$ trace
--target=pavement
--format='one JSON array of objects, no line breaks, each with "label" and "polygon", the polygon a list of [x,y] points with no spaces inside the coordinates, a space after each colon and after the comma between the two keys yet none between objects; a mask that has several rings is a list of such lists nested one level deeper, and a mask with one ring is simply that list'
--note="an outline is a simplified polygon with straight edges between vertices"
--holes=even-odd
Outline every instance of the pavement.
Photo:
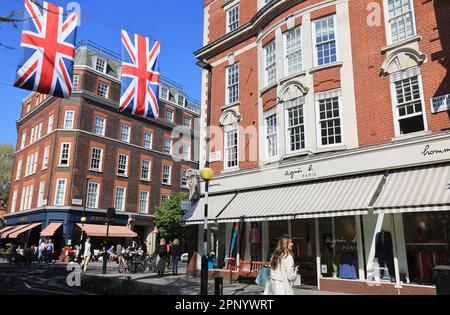
[{"label": "pavement", "polygon": [[[87,270],[86,275],[112,277],[112,278],[123,279],[126,277],[130,277],[134,280],[147,284],[151,284],[153,288],[163,290],[172,295],[198,295],[200,291],[200,278],[186,277],[186,263],[181,263],[178,275],[167,274],[163,276],[159,276],[155,273],[137,274],[121,274],[117,272],[117,263],[108,263],[107,273],[103,276],[102,271],[102,263],[90,263]],[[264,288],[255,284],[234,282],[230,284],[228,279],[223,279],[223,295],[263,295]],[[314,286],[303,286],[299,288],[294,288],[294,295],[336,295],[340,293],[319,291]],[[208,294],[214,295],[214,280],[210,280],[208,284]]]},{"label": "pavement", "polygon": [[[0,263],[0,295],[67,295],[88,294],[77,289],[67,287],[59,282],[65,279],[69,273],[66,263],[57,262],[56,264],[47,266],[10,266],[6,263]],[[169,274],[162,276],[153,273],[139,274],[122,274],[118,273],[118,264],[109,261],[106,275],[102,274],[102,263],[90,263],[85,276],[102,276],[123,279],[126,277],[130,277],[134,280],[150,285],[155,289],[160,289],[172,295],[199,295],[200,289],[200,278],[186,277],[186,263],[181,263],[178,275]],[[227,279],[224,279],[223,288],[223,294],[231,296],[244,295],[263,295],[264,288],[255,284],[234,282],[230,284]],[[318,291],[313,287],[308,287],[304,286],[299,288],[294,288],[294,295],[336,295],[337,293]],[[208,284],[208,291],[209,295],[214,295],[214,281],[210,280]]]}]

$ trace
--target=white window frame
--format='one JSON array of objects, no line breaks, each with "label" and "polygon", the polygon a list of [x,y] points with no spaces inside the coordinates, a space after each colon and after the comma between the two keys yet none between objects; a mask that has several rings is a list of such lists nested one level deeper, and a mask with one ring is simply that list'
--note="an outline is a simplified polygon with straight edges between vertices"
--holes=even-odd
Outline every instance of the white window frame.
[{"label": "white window frame", "polygon": [[[188,183],[187,170],[182,170],[181,173],[181,182],[180,184],[182,188],[189,188]],[[185,177],[186,181],[186,182],[183,186],[183,177]]]},{"label": "white window frame", "polygon": [[[152,162],[149,160],[143,159],[141,163],[140,179],[144,181],[151,181],[151,172]],[[144,172],[144,163],[145,165],[148,161],[148,169],[145,177],[143,176]]]},{"label": "white window frame", "polygon": [[[73,129],[74,125],[75,111],[71,110],[66,110],[65,112],[64,125],[63,129]],[[68,121],[68,117],[71,113],[72,117],[71,120]]]},{"label": "white window frame", "polygon": [[17,201],[18,190],[14,190],[13,195],[10,211],[12,213],[14,213],[16,211],[16,207]]},{"label": "white window frame", "polygon": [[[54,205],[57,206],[64,206],[65,202],[66,187],[67,181],[64,177],[63,179],[59,178],[61,179],[57,179],[56,183],[55,192]],[[58,203],[58,193],[60,181],[64,183],[63,189],[64,187],[62,194],[62,204]]]},{"label": "white window frame", "polygon": [[[98,81],[97,84],[97,89],[96,94],[101,97],[108,98],[109,94],[109,89],[110,85],[109,84],[102,81]],[[99,94],[99,92],[103,92],[104,89],[100,89],[100,85],[106,86],[105,95]]]},{"label": "white window frame", "polygon": [[41,123],[43,122],[39,123],[38,128],[38,133],[37,140],[41,139],[42,135],[42,129],[43,123]]},{"label": "white window frame", "polygon": [[[121,124],[120,129],[120,140],[121,142],[130,143],[131,128],[130,126],[125,124]],[[124,135],[126,135],[126,139],[124,141],[123,136]],[[127,131],[126,134],[123,132],[126,128]]]},{"label": "white window frame", "polygon": [[42,170],[43,170],[47,169],[49,160],[50,146],[51,145],[47,145],[44,149],[44,153],[42,165]]},{"label": "white window frame", "polygon": [[[344,131],[344,118],[342,114],[342,98],[340,89],[335,91],[329,92],[330,94],[326,96],[322,96],[322,93],[317,93],[315,97],[316,115],[316,139],[318,148],[330,148],[339,146],[343,146],[345,144]],[[320,121],[321,123],[320,114],[320,108],[319,108],[321,100],[331,99],[334,98],[338,98],[339,110],[339,114],[341,133],[341,142],[332,144],[322,145],[322,137],[321,128]]]},{"label": "white window frame", "polygon": [[[165,111],[165,117],[166,121],[168,121],[172,123],[174,122],[174,118],[175,112],[174,110],[170,108],[166,108]],[[171,113],[171,116],[169,117],[168,113]]]},{"label": "white window frame", "polygon": [[21,149],[24,149],[26,142],[26,133],[25,131],[22,135],[21,142]]},{"label": "white window frame", "polygon": [[[226,87],[226,104],[231,104],[238,103],[240,98],[239,83],[239,63],[234,63],[234,64],[227,67],[226,68],[226,83],[225,81]],[[232,92],[234,92],[233,96],[235,96],[233,98],[229,96],[231,96]],[[232,79],[235,79],[232,84],[230,84]]]},{"label": "white window frame", "polygon": [[[277,82],[277,68],[276,70],[277,64],[276,41],[275,38],[271,41],[263,46],[263,58],[264,70],[263,68],[264,74],[264,86],[266,87],[271,85]],[[273,45],[273,55],[274,53],[273,63],[269,64],[267,63],[268,59],[268,48]],[[273,81],[269,81],[269,71],[273,66],[274,68],[274,76]]]},{"label": "white window frame", "polygon": [[37,165],[39,153],[37,150],[34,154],[32,169],[32,174],[35,174],[37,170]]},{"label": "white window frame", "polygon": [[16,181],[20,179],[22,167],[22,159],[21,159],[19,160],[18,160],[16,172],[16,176],[15,179]]},{"label": "white window frame", "polygon": [[[148,214],[149,210],[149,203],[150,191],[146,190],[139,190],[139,210],[138,208],[139,213],[144,214]],[[144,198],[143,200],[142,196],[144,193],[146,196],[145,200]],[[146,208],[142,209],[142,206],[145,201],[145,207]]]},{"label": "white window frame", "polygon": [[44,195],[45,189],[45,179],[44,181],[40,181],[39,187],[38,202],[37,206],[39,207],[43,206]]},{"label": "white window frame", "polygon": [[[172,166],[167,164],[163,164],[162,169],[163,167],[162,174],[161,183],[164,185],[171,185],[171,180]],[[164,178],[165,172],[166,167],[168,167],[169,171],[168,176],[168,182],[164,182]]]},{"label": "white window frame", "polygon": [[[71,143],[69,142],[62,142],[60,146],[60,154],[59,156],[58,167],[69,167],[70,165],[70,155]],[[66,164],[62,164],[63,151],[64,145],[68,145],[67,163],[67,166]]]},{"label": "white window frame", "polygon": [[[92,209],[98,209],[99,205],[100,185],[100,183],[94,182],[89,181],[88,184],[87,188],[86,203],[86,207]],[[95,192],[90,191],[90,187],[92,187],[95,186],[96,188]],[[92,204],[92,197],[93,195],[95,199],[93,205]]]},{"label": "white window frame", "polygon": [[[285,126],[286,150],[287,154],[296,153],[298,153],[306,150],[306,137],[307,131],[305,125],[305,114],[304,110],[305,108],[305,104],[299,97],[298,102],[299,103],[293,103],[298,99],[295,99],[291,101],[285,103],[284,114],[285,112]],[[291,150],[290,134],[290,130],[294,128],[301,128],[302,125],[303,126],[304,142],[304,147],[297,150]],[[295,127],[289,127],[289,109],[294,108],[296,107],[302,107],[303,117],[303,124],[296,125]]]},{"label": "white window frame", "polygon": [[[424,131],[416,131],[419,132],[423,132],[428,130],[428,123],[426,115],[425,102],[423,87],[422,75],[420,73],[416,73],[412,75],[407,75],[397,80],[391,80],[390,86],[391,90],[391,97],[393,109],[394,117],[394,127],[396,136],[402,136],[400,128],[400,117],[397,108],[398,104],[397,99],[397,95],[395,85],[396,82],[412,78],[417,76],[421,101],[422,114],[421,112],[424,125]],[[413,134],[414,133],[409,133],[406,135]],[[413,115],[412,117],[417,115]]]},{"label": "white window frame", "polygon": [[[230,125],[226,125],[224,128],[224,169],[229,170],[238,169],[239,167],[239,127],[238,123],[234,123]],[[237,144],[231,147],[227,147],[228,137],[227,139],[229,130],[226,129],[230,129],[233,128],[233,130],[236,130],[237,136]],[[228,154],[227,154],[229,149],[233,149],[231,148],[236,146],[237,153],[236,160],[236,165],[232,166],[228,166]]]},{"label": "white window frame", "polygon": [[[125,154],[118,154],[117,171],[117,176],[126,177],[128,177],[128,162],[129,156]],[[125,165],[124,174],[119,174],[120,166],[121,166],[120,162],[120,158],[121,156],[126,157],[125,161]]]},{"label": "white window frame", "polygon": [[[191,129],[192,121],[192,117],[187,115],[184,115],[183,118],[183,126],[184,126],[189,129]],[[186,119],[189,119],[189,125],[186,125]]]},{"label": "white window frame", "polygon": [[[143,147],[147,149],[152,149],[153,145],[153,133],[149,131],[144,131],[143,136]],[[149,139],[146,139],[146,135],[149,135]],[[149,145],[146,145],[146,141],[149,142]]]},{"label": "white window frame", "polygon": [[[122,186],[116,186],[115,188],[114,203],[116,210],[123,212],[125,211],[126,200],[126,196],[127,188]],[[117,198],[118,198],[117,194],[118,190],[122,190],[123,188],[123,196],[119,197],[122,198],[122,203],[121,207],[118,207],[117,204]]]},{"label": "white window frame", "polygon": [[[169,199],[170,197],[170,195],[164,193],[162,194],[161,195],[161,203],[163,203]],[[167,198],[164,198],[165,197]]]},{"label": "white window frame", "polygon": [[53,130],[54,119],[54,115],[53,114],[49,116],[48,125],[47,134],[51,133]]},{"label": "white window frame", "polygon": [[189,144],[183,144],[183,153],[182,151],[183,156],[183,160],[188,161],[192,160],[191,159],[191,145]]},{"label": "white window frame", "polygon": [[[180,106],[184,107],[185,105],[185,100],[186,100],[185,96],[181,95],[178,95],[177,104]],[[181,103],[180,105],[180,101],[181,99]]]},{"label": "white window frame", "polygon": [[[229,33],[239,28],[240,24],[240,10],[239,3],[237,3],[237,4],[226,10],[226,27],[227,33]],[[232,17],[236,18],[232,21],[230,21],[231,17]]]},{"label": "white window frame", "polygon": [[74,74],[73,76],[72,87],[73,90],[78,90],[79,76],[78,74]]},{"label": "white window frame", "polygon": [[167,87],[161,86],[160,98],[165,100],[169,100],[169,89]]},{"label": "white window frame", "polygon": [[[286,76],[288,76],[301,72],[303,69],[303,44],[302,29],[301,25],[286,32],[283,37],[284,37],[284,67]],[[300,35],[299,37],[300,45],[300,49],[294,52],[291,52],[288,56],[288,35],[295,32],[299,31]],[[299,53],[299,62],[300,68],[292,72],[289,71],[289,61],[288,57],[291,55],[298,53]]]},{"label": "white window frame", "polygon": [[[106,123],[106,119],[103,117],[96,115],[94,119],[94,134],[98,135],[105,136]],[[101,129],[101,132],[97,132],[99,128],[100,131]],[[98,125],[98,123],[101,123],[101,125]]]},{"label": "white window frame", "polygon": [[[95,70],[101,73],[106,74],[107,70],[107,59],[99,56],[95,56],[94,61],[94,65],[93,65]],[[101,70],[97,69],[97,67],[98,61],[99,61],[103,62],[104,68]]]},{"label": "white window frame", "polygon": [[392,36],[392,31],[390,21],[388,0],[383,0],[384,17],[387,43],[389,45],[402,42],[417,35],[417,31],[415,15],[414,1],[412,0],[408,0],[410,4],[411,8],[412,16],[413,34],[401,40],[394,42]]},{"label": "white window frame", "polygon": [[[314,57],[313,55],[314,62],[314,66],[317,67],[329,65],[339,61],[339,47],[337,29],[338,31],[337,25],[337,21],[336,14],[332,14],[334,15],[326,16],[326,17],[315,20],[312,21],[312,33],[313,37],[312,41],[313,45],[313,49]],[[335,61],[331,61],[328,63],[326,63],[319,65],[318,58],[318,51],[317,49],[318,45],[322,45],[327,43],[323,42],[319,44],[316,41],[316,23],[320,22],[324,20],[331,19],[329,18],[333,18],[334,34],[334,38],[336,53],[336,59]],[[329,41],[327,42],[331,42],[333,41]]]},{"label": "white window frame", "polygon": [[30,144],[34,143],[34,137],[35,131],[35,127],[33,127],[32,129],[31,127],[30,140]]},{"label": "white window frame", "polygon": [[[279,121],[277,113],[276,107],[273,109],[269,110],[264,113],[264,138],[265,156],[266,160],[271,160],[277,157],[279,152]],[[268,133],[267,119],[274,117],[275,117],[275,133],[270,135]],[[269,144],[269,136],[272,136],[275,135],[276,147],[275,151],[276,151],[274,155],[270,155]]]},{"label": "white window frame", "polygon": [[[90,161],[89,166],[89,170],[91,171],[98,172],[102,172],[103,162],[103,148],[93,147],[91,149]],[[100,151],[100,155],[98,164],[98,168],[93,168],[92,166],[94,155],[94,150],[98,150]]]},{"label": "white window frame", "polygon": [[[163,142],[164,147],[163,148],[163,152],[170,154],[172,154],[173,146],[173,140],[169,138],[164,138],[164,144]],[[170,141],[170,152],[166,151],[166,141]]]}]

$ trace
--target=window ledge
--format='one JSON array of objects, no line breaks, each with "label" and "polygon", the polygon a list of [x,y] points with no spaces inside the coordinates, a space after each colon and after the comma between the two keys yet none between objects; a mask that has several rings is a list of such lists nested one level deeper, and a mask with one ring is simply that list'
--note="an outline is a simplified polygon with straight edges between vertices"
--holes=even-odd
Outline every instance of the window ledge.
[{"label": "window ledge", "polygon": [[394,142],[399,141],[414,138],[428,135],[432,134],[432,132],[427,130],[423,131],[421,131],[407,134],[396,136],[390,140]]},{"label": "window ledge", "polygon": [[343,66],[343,62],[334,62],[325,65],[317,66],[313,68],[312,67],[309,71],[310,74],[323,70],[337,67],[341,67]]},{"label": "window ledge", "polygon": [[261,89],[259,93],[261,94],[259,95],[262,95],[266,93],[268,91],[278,86],[278,82],[275,82],[273,83],[262,89]]},{"label": "window ledge", "polygon": [[101,170],[93,169],[89,168],[89,171],[99,173],[103,173],[103,171]]},{"label": "window ledge", "polygon": [[288,153],[284,155],[280,158],[280,161],[293,157],[304,156],[313,154],[313,152],[309,150],[308,150],[305,149],[297,151]]},{"label": "window ledge", "polygon": [[222,112],[223,111],[230,108],[237,106],[241,105],[240,104],[240,101],[238,101],[236,102],[230,103],[225,105],[221,107]]},{"label": "window ledge", "polygon": [[119,177],[125,178],[129,178],[128,177],[127,175],[115,174]]},{"label": "window ledge", "polygon": [[282,84],[297,77],[304,76],[306,75],[306,71],[305,70],[301,70],[303,71],[300,71],[296,73],[289,75],[285,77],[280,80],[280,84]]},{"label": "window ledge", "polygon": [[387,52],[412,43],[417,41],[417,42],[421,41],[422,37],[419,35],[409,38],[397,43],[391,44],[385,47],[381,48],[381,53],[384,54]]},{"label": "window ledge", "polygon": [[313,151],[314,154],[326,152],[337,151],[347,150],[349,148],[345,145],[329,145],[331,146],[327,146],[319,148]]},{"label": "window ledge", "polygon": [[223,172],[220,173],[224,174],[228,173],[232,173],[240,170],[240,168],[238,167],[233,167],[231,168],[227,168],[221,171]]},{"label": "window ledge", "polygon": [[151,179],[145,179],[141,178],[140,180],[144,182],[146,182],[150,183],[151,181]]},{"label": "window ledge", "polygon": [[59,165],[56,167],[65,168],[69,168],[69,165]]},{"label": "window ledge", "polygon": [[162,183],[163,186],[166,186],[171,187],[172,185],[173,184]]}]

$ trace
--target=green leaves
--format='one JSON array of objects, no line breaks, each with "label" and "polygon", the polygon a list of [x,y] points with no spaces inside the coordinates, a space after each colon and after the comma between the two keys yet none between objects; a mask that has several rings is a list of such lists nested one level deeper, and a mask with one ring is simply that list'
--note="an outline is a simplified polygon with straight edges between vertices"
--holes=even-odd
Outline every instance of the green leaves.
[{"label": "green leaves", "polygon": [[181,200],[188,200],[188,195],[181,193],[174,193],[162,204],[156,208],[155,217],[155,223],[158,228],[160,233],[160,237],[163,237],[169,240],[172,240],[176,238],[183,238],[185,232],[185,228],[181,227],[178,222],[182,218],[185,213],[185,211],[181,209]]}]

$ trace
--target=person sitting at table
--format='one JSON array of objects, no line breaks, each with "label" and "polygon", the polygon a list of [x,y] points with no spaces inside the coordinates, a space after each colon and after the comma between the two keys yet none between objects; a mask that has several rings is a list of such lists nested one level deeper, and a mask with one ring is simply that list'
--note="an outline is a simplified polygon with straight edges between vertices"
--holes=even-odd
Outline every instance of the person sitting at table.
[{"label": "person sitting at table", "polygon": [[109,248],[107,252],[108,252],[108,257],[110,261],[114,261],[117,257],[116,253],[115,252],[114,245],[110,245],[112,246]]}]

